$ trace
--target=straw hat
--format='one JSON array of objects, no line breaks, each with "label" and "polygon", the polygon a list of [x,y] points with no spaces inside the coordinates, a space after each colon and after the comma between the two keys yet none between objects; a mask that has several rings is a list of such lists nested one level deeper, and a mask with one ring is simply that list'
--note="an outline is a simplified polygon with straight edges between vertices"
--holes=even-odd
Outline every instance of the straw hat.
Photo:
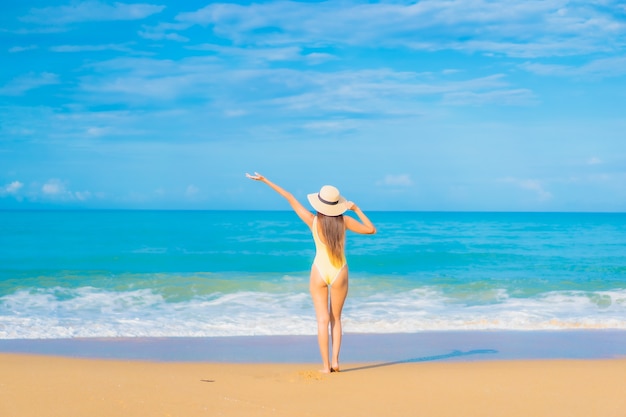
[{"label": "straw hat", "polygon": [[310,203],[318,212],[328,216],[338,216],[343,214],[347,210],[346,199],[340,195],[339,191],[336,187],[328,185],[324,185],[318,193],[307,194],[308,199]]}]

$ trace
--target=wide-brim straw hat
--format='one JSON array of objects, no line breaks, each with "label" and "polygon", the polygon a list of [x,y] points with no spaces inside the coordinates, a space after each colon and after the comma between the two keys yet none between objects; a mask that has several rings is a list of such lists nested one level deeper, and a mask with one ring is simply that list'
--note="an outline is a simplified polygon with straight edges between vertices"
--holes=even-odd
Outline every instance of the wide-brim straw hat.
[{"label": "wide-brim straw hat", "polygon": [[347,209],[347,200],[341,196],[339,191],[336,187],[329,185],[324,185],[318,193],[307,194],[308,199],[310,203],[316,211],[327,216],[341,216]]}]

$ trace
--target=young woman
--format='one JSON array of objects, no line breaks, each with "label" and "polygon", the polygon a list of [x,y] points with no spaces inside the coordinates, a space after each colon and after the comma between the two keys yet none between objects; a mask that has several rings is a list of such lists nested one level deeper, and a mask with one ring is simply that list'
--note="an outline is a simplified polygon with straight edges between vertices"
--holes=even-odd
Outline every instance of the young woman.
[{"label": "young woman", "polygon": [[[316,248],[316,253],[310,273],[310,290],[316,314],[318,341],[323,364],[322,372],[339,372],[339,355],[342,337],[341,314],[348,291],[348,268],[345,256],[345,231],[349,230],[361,234],[375,234],[377,229],[357,205],[341,196],[336,187],[324,185],[319,192],[308,195],[308,200],[317,213],[313,214],[288,192],[256,172],[255,175],[246,174],[248,178],[265,183],[287,200],[300,219],[311,229]],[[348,210],[354,211],[360,221],[342,214]],[[332,357],[330,357],[329,340],[329,326],[331,335]]]}]

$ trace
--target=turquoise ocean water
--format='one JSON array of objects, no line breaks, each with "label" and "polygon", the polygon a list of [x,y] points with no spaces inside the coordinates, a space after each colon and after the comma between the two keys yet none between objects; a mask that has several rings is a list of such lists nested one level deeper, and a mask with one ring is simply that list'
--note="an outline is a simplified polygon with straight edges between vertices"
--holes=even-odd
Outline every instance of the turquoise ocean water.
[{"label": "turquoise ocean water", "polygon": [[[250,335],[311,335],[315,333],[314,313],[308,294],[308,273],[315,252],[309,229],[291,212],[219,211],[1,211],[0,216],[0,339],[26,338],[227,336]],[[347,253],[350,270],[350,292],[344,312],[344,330],[348,333],[390,333],[435,330],[551,330],[585,328],[626,329],[626,214],[572,213],[472,213],[368,212],[379,231],[375,236],[348,235]]]}]

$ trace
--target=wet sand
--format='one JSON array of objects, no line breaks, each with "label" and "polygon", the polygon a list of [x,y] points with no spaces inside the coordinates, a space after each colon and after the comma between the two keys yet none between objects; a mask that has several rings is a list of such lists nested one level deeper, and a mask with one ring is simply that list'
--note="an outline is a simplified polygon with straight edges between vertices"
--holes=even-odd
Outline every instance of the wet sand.
[{"label": "wet sand", "polygon": [[[345,334],[343,340],[341,358],[346,363],[457,361],[557,359],[606,359],[626,357],[626,330],[563,330],[559,331],[451,331],[398,334]],[[245,337],[173,338],[96,338],[74,339],[0,339],[0,353],[20,353],[101,359],[113,359],[188,362],[261,363],[315,363],[319,361],[319,353],[315,336],[251,336]]]}]

